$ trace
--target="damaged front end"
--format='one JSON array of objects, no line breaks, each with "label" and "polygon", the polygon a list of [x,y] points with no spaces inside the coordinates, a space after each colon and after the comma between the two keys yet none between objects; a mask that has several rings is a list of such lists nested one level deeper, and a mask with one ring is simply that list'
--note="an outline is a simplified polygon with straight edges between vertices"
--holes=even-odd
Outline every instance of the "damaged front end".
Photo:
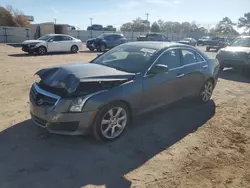
[{"label": "damaged front end", "polygon": [[118,86],[132,79],[134,75],[116,75],[110,76],[112,75],[104,76],[103,75],[92,77],[80,77],[73,73],[73,72],[61,67],[56,67],[50,68],[40,70],[36,74],[42,79],[37,83],[41,89],[45,90],[49,92],[57,95],[61,97],[66,97],[83,96],[113,88]]}]

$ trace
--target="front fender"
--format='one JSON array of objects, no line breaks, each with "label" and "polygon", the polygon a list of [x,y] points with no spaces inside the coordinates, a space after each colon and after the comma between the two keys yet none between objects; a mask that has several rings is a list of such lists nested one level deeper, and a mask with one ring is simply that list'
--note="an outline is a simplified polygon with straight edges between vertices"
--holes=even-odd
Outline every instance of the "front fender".
[{"label": "front fender", "polygon": [[136,112],[139,107],[143,104],[142,95],[142,84],[139,82],[132,80],[119,86],[114,88],[109,89],[103,92],[93,96],[87,101],[83,108],[84,111],[90,111],[94,110],[99,109],[105,105],[114,101],[123,101],[129,104],[132,111],[132,112]]}]

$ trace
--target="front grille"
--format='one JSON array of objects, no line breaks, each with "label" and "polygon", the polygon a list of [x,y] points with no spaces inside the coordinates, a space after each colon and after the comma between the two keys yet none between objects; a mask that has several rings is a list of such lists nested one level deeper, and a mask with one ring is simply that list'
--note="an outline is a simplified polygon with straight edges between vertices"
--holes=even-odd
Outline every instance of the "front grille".
[{"label": "front grille", "polygon": [[35,86],[34,84],[31,88],[30,93],[30,99],[32,102],[33,103],[39,106],[54,106],[58,99],[51,97],[45,94],[38,91],[37,90],[35,87]]}]

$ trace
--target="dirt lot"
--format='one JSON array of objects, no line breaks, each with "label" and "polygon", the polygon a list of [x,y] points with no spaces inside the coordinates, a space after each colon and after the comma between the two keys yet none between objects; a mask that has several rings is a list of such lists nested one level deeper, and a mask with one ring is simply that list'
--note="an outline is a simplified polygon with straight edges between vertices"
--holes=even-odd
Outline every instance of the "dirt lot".
[{"label": "dirt lot", "polygon": [[[211,102],[203,106],[195,105],[188,101],[155,111],[137,118],[134,123],[120,139],[115,142],[107,144],[101,144],[88,137],[71,137],[52,135],[34,125],[29,117],[28,98],[29,89],[35,78],[33,74],[41,68],[56,65],[89,60],[97,55],[93,53],[83,52],[76,54],[58,54],[42,56],[30,56],[23,54],[20,49],[0,44],[0,102],[1,106],[0,115],[0,188],[58,188],[102,187],[112,188],[143,187],[158,188],[162,187],[201,188],[243,188],[250,187],[250,77],[244,76],[232,70],[226,70],[221,74]],[[212,52],[208,54],[214,57],[215,53]]]}]

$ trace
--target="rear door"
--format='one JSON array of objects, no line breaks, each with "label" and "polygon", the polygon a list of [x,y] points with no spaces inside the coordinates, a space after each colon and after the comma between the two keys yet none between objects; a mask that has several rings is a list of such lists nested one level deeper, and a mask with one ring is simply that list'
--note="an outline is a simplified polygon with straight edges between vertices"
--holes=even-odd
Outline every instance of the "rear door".
[{"label": "rear door", "polygon": [[61,36],[61,48],[60,46],[61,51],[67,52],[65,51],[69,52],[70,51],[73,44],[73,38],[72,38],[68,36]]},{"label": "rear door", "polygon": [[57,52],[61,51],[61,42],[62,38],[59,34],[58,36],[55,36],[51,38],[48,42],[48,52]]},{"label": "rear door", "polygon": [[181,64],[183,68],[183,92],[184,92],[186,96],[190,96],[197,95],[199,92],[205,80],[205,77],[203,73],[208,67],[207,63],[203,57],[195,51],[191,49],[186,48],[182,48],[181,50],[180,48],[181,60]]},{"label": "rear door", "polygon": [[167,104],[175,101],[181,99],[183,95],[180,91],[181,91],[182,83],[182,77],[183,71],[181,65],[181,61],[180,56],[179,49],[169,49],[162,54],[155,63],[156,66],[156,64],[160,64],[167,65],[169,69],[169,71],[165,73],[162,73],[155,75],[146,74],[144,77],[143,84],[143,93],[144,107],[145,111],[153,109]]}]

